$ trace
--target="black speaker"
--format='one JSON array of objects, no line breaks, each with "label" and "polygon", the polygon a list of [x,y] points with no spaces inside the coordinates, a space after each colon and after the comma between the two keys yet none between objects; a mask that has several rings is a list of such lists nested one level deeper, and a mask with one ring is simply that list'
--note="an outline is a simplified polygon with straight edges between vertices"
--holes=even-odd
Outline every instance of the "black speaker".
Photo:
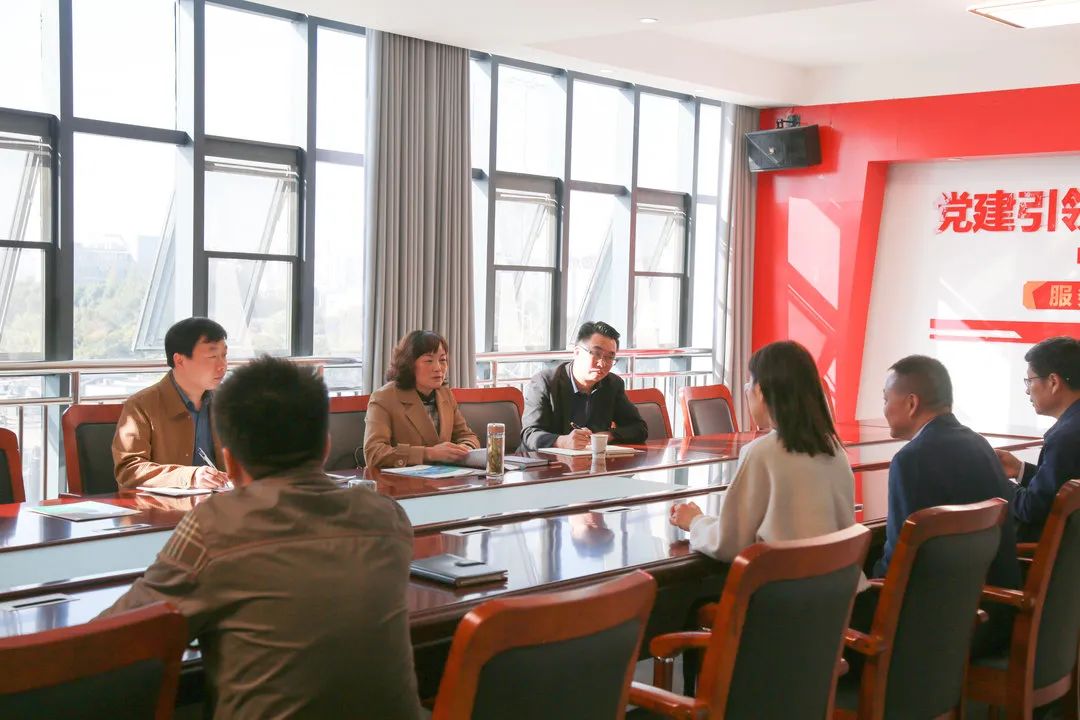
[{"label": "black speaker", "polygon": [[821,163],[821,157],[818,125],[749,132],[745,134],[750,172],[758,172],[811,166]]}]

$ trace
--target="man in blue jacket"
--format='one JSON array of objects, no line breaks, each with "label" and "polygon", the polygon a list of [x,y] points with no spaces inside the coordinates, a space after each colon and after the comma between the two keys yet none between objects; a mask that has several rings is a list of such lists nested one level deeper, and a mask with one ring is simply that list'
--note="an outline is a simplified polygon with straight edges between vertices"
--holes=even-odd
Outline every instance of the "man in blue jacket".
[{"label": "man in blue jacket", "polygon": [[[885,575],[904,523],[910,514],[927,507],[974,503],[997,497],[1009,500],[1014,491],[987,440],[960,423],[952,413],[952,386],[948,372],[941,362],[930,357],[916,355],[902,358],[889,369],[884,388],[884,414],[894,438],[911,440],[894,457],[889,465],[887,534],[883,557],[875,564],[873,575],[880,577]],[[1021,579],[1016,553],[1015,528],[1011,517],[1006,515],[997,553],[989,569],[987,579],[989,584],[1011,588],[1019,588]],[[1008,608],[987,608],[992,620],[975,635],[974,653],[981,654],[999,649],[1008,639],[1010,628]]]},{"label": "man in blue jacket", "polygon": [[1018,536],[1021,541],[1038,541],[1057,492],[1066,481],[1080,477],[1080,342],[1070,337],[1054,337],[1035,344],[1024,356],[1028,366],[1025,379],[1026,392],[1036,413],[1055,418],[1056,422],[1045,434],[1037,465],[1025,463],[1007,451],[996,451],[1007,476],[1019,483],[1011,509],[1018,524]]}]

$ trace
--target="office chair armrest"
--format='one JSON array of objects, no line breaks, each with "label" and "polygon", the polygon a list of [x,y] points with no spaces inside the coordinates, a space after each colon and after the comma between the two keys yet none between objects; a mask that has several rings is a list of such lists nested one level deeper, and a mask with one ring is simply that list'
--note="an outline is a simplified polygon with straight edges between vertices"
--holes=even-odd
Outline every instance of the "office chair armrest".
[{"label": "office chair armrest", "polygon": [[1022,610],[1030,608],[1031,602],[1023,591],[992,586],[983,586],[982,595],[983,600],[1012,606]]},{"label": "office chair armrest", "polygon": [[673,658],[687,649],[694,648],[705,649],[711,640],[711,632],[695,631],[687,631],[664,634],[653,638],[649,645],[649,653],[656,658]]},{"label": "office chair armrest", "polygon": [[681,720],[706,720],[708,714],[706,704],[695,699],[680,695],[638,682],[633,682],[630,689],[629,702],[638,707],[664,716]]},{"label": "office chair armrest", "polygon": [[712,627],[718,607],[718,602],[710,602],[700,607],[697,614],[698,625],[704,630],[710,629]]},{"label": "office chair armrest", "polygon": [[880,637],[866,634],[848,627],[844,634],[845,645],[850,649],[863,655],[872,656],[879,654],[884,651],[886,645]]},{"label": "office chair armrest", "polygon": [[1021,558],[1029,558],[1033,557],[1038,547],[1038,543],[1032,543],[1017,543],[1017,555]]}]

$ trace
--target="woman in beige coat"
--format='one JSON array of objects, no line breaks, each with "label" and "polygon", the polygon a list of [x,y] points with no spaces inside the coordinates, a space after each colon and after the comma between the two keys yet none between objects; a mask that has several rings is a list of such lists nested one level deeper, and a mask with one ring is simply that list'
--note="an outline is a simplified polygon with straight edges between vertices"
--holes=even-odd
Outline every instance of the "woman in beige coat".
[{"label": "woman in beige coat", "polygon": [[371,395],[365,420],[364,455],[367,467],[399,467],[430,463],[454,463],[462,461],[471,449],[479,448],[478,438],[468,427],[446,382],[448,370],[448,344],[442,336],[434,332],[417,330],[406,335],[395,347],[387,378],[388,382]]}]

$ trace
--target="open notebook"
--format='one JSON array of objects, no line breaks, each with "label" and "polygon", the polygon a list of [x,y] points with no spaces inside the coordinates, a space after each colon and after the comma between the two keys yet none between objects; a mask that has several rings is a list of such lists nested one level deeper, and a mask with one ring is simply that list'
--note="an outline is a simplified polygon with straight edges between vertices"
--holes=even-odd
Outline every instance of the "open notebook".
[{"label": "open notebook", "polygon": [[[548,448],[540,448],[538,452],[561,456],[589,456],[593,454],[591,449],[568,449],[552,447]],[[609,457],[626,456],[635,454],[643,451],[625,446],[613,445],[608,445],[604,456]]]}]

